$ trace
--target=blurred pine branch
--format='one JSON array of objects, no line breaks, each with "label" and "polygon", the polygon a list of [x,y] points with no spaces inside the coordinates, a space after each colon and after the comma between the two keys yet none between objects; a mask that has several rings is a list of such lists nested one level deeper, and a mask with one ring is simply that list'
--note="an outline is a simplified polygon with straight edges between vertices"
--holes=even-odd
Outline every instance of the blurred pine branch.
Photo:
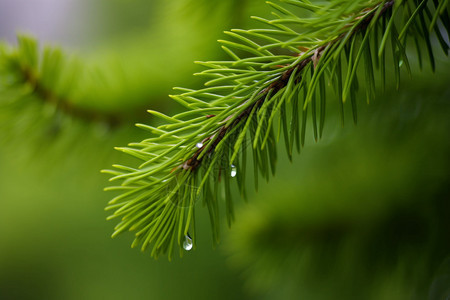
[{"label": "blurred pine branch", "polygon": [[18,98],[32,97],[52,106],[57,110],[74,118],[82,119],[88,122],[98,122],[105,123],[112,127],[116,126],[120,123],[133,120],[142,109],[137,108],[131,113],[124,112],[104,111],[80,105],[79,100],[80,95],[76,93],[82,87],[86,74],[85,66],[78,60],[74,58],[69,58],[58,48],[46,46],[41,54],[36,40],[30,37],[19,35],[17,48],[4,45],[0,48],[0,81],[3,93],[15,93]]}]

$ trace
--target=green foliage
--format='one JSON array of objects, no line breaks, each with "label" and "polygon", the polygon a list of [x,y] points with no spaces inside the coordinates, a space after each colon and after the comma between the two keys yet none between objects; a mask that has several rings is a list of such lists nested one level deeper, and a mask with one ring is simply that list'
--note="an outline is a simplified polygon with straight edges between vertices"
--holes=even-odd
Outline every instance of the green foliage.
[{"label": "green foliage", "polygon": [[357,100],[359,87],[364,86],[367,101],[373,100],[375,94],[376,72],[381,75],[381,86],[385,84],[386,72],[393,70],[396,85],[399,86],[401,67],[411,74],[407,42],[413,42],[417,51],[417,58],[422,66],[425,50],[431,69],[435,68],[431,31],[433,32],[446,56],[449,48],[443,35],[449,35],[450,28],[447,1],[343,1],[337,0],[321,5],[313,5],[308,1],[284,0],[285,5],[267,2],[274,10],[272,19],[253,17],[263,25],[260,29],[240,30],[236,29],[225,32],[231,39],[219,41],[231,60],[198,62],[207,69],[196,74],[206,80],[204,88],[197,90],[182,88],[174,88],[181,93],[170,96],[187,110],[171,117],[155,111],[148,112],[167,123],[157,127],[138,123],[138,126],[152,133],[152,137],[119,149],[143,161],[137,168],[114,164],[114,170],[106,170],[119,184],[106,189],[121,192],[108,205],[107,210],[115,211],[108,219],[122,218],[114,230],[113,237],[127,230],[137,232],[132,247],[140,246],[143,251],[153,242],[152,257],[166,252],[171,259],[175,244],[183,254],[182,245],[192,238],[195,247],[196,240],[195,219],[195,206],[199,198],[209,211],[214,241],[219,241],[219,205],[223,196],[229,226],[233,220],[234,212],[230,185],[236,180],[242,197],[246,196],[245,181],[247,169],[253,164],[255,186],[257,190],[259,175],[267,180],[275,171],[277,156],[277,142],[283,137],[287,155],[291,160],[295,150],[300,151],[305,142],[307,124],[311,122],[313,135],[316,141],[321,137],[324,129],[327,102],[330,97],[327,85],[333,89],[340,107],[342,125],[344,121],[344,105],[350,102],[353,120],[357,122]]},{"label": "green foliage", "polygon": [[31,98],[36,99],[51,107],[55,114],[61,112],[69,116],[91,122],[91,121],[103,123],[113,126],[125,120],[131,119],[131,112],[120,113],[106,109],[100,109],[86,103],[89,99],[94,102],[93,96],[98,92],[99,88],[95,89],[87,83],[95,80],[95,74],[75,57],[66,55],[58,47],[45,46],[40,53],[36,39],[25,36],[18,36],[18,45],[14,47],[2,45],[0,49],[0,92],[17,104],[25,106],[30,104],[26,102]]}]

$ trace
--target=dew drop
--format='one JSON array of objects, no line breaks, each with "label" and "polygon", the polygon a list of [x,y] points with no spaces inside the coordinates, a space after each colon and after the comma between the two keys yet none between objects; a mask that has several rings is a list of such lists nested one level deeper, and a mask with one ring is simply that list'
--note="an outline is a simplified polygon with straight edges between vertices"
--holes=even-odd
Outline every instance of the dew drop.
[{"label": "dew drop", "polygon": [[237,174],[237,169],[235,165],[231,165],[231,177],[235,177]]},{"label": "dew drop", "polygon": [[190,251],[192,249],[193,245],[193,244],[192,240],[188,234],[187,236],[186,234],[185,239],[183,243],[183,247],[186,251]]},{"label": "dew drop", "polygon": [[203,143],[200,143],[200,142],[196,144],[197,149],[198,148],[202,148],[203,147]]},{"label": "dew drop", "polygon": [[400,60],[399,63],[399,67],[402,67],[403,63],[404,63],[403,60]]}]

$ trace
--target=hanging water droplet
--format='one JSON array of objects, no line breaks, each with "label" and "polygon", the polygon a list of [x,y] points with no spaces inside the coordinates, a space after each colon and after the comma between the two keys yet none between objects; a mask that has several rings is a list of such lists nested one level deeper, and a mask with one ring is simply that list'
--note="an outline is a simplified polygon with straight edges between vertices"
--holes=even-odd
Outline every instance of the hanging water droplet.
[{"label": "hanging water droplet", "polygon": [[231,165],[231,177],[235,177],[237,174],[237,169],[235,165]]},{"label": "hanging water droplet", "polygon": [[183,247],[186,251],[190,251],[192,249],[193,245],[193,244],[192,240],[188,234],[187,236],[186,234],[185,239],[183,243]]},{"label": "hanging water droplet", "polygon": [[202,148],[203,147],[203,143],[200,142],[196,144],[197,149],[198,148]]},{"label": "hanging water droplet", "polygon": [[399,63],[399,67],[402,67],[403,63],[404,63],[403,60],[400,60]]}]

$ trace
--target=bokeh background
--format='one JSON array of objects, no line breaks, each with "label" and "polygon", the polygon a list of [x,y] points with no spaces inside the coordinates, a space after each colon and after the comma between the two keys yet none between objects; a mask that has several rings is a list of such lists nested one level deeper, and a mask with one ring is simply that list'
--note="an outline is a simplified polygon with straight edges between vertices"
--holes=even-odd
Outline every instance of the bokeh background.
[{"label": "bokeh background", "polygon": [[60,45],[66,54],[81,62],[76,105],[102,112],[112,112],[126,116],[115,126],[100,121],[84,120],[62,113],[32,97],[20,102],[0,90],[0,299],[371,299],[447,299],[450,295],[450,101],[450,63],[436,46],[437,71],[433,74],[427,65],[420,71],[412,51],[413,77],[404,74],[398,92],[389,79],[385,92],[378,91],[376,101],[367,105],[361,95],[357,125],[352,124],[350,108],[345,109],[345,127],[341,126],[335,98],[331,91],[323,139],[316,143],[309,131],[305,148],[290,163],[281,146],[276,176],[268,183],[262,182],[257,192],[251,192],[247,203],[236,197],[236,222],[229,230],[223,221],[221,243],[213,249],[207,210],[198,205],[198,248],[179,259],[169,262],[129,248],[132,238],[130,233],[111,240],[114,221],[107,222],[104,207],[113,194],[104,192],[108,177],[99,172],[115,163],[134,164],[133,160],[112,148],[146,138],[146,133],[132,126],[137,122],[155,122],[144,110],[152,108],[169,114],[182,110],[167,97],[173,86],[199,87],[201,83],[191,74],[199,69],[192,61],[225,58],[215,40],[223,37],[222,31],[234,27],[259,26],[249,19],[250,15],[269,16],[269,8],[261,0],[175,0],[171,1],[117,0],[0,0],[0,40],[15,45],[17,32],[25,32],[37,37],[41,44]]}]

